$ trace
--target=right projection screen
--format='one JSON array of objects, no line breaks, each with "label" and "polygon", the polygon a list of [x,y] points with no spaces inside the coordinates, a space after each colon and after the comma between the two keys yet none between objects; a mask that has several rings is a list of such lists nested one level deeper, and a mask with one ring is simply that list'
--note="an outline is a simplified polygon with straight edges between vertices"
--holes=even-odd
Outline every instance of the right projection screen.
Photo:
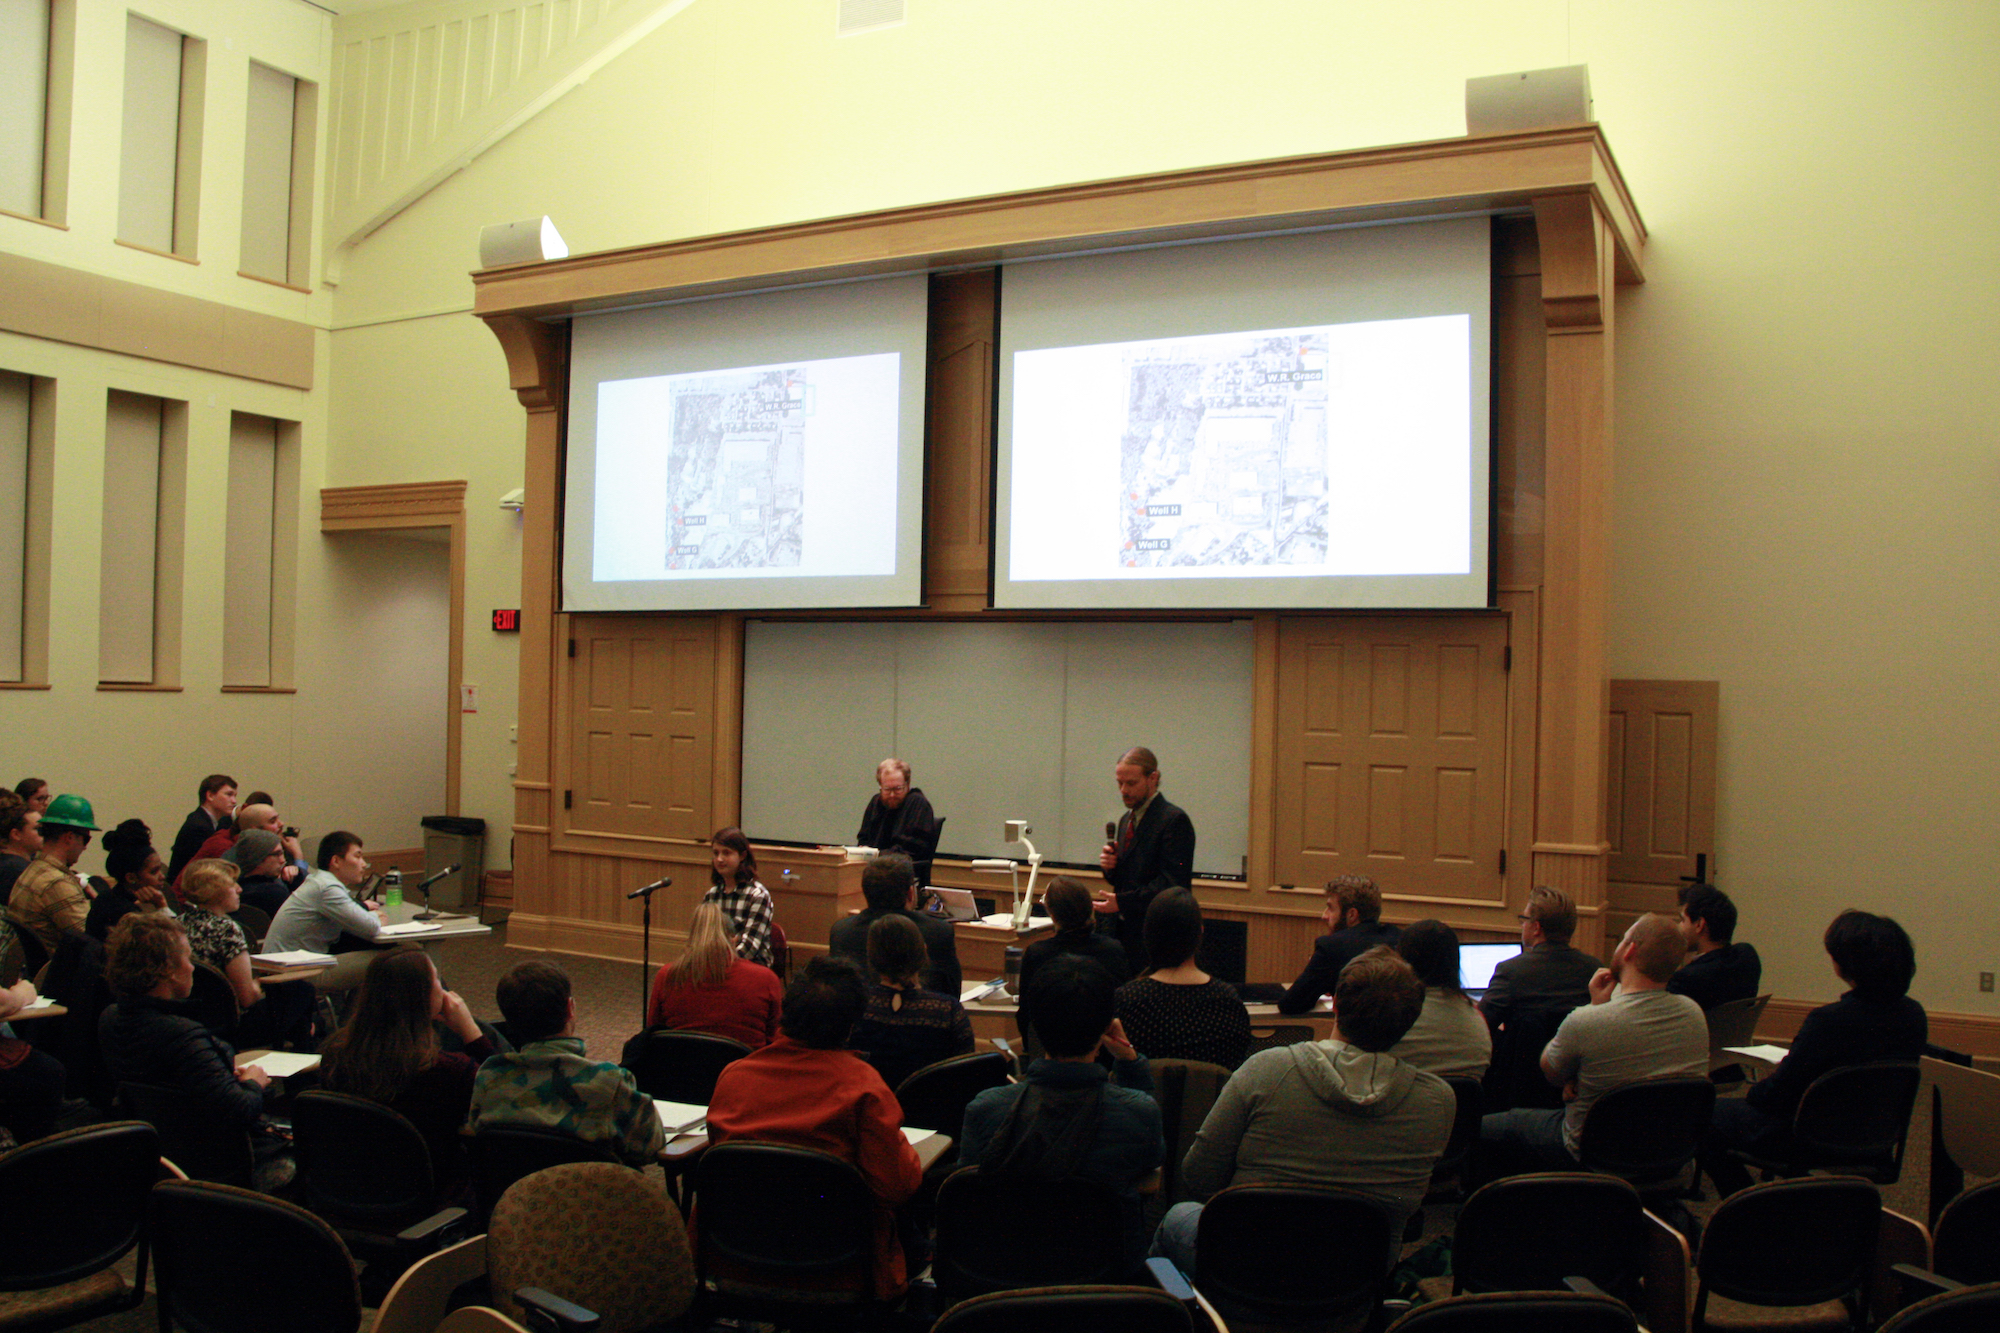
[{"label": "right projection screen", "polygon": [[1002,277],[994,605],[1008,609],[1471,608],[1488,606],[1490,222],[1480,217],[1199,243],[1010,265]]}]

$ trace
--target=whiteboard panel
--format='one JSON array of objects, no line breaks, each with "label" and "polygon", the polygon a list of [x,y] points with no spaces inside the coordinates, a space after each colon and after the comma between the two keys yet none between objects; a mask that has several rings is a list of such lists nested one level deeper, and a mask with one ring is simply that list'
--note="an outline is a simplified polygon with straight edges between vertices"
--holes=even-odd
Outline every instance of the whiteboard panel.
[{"label": "whiteboard panel", "polygon": [[1196,869],[1205,874],[1241,875],[1247,846],[1252,642],[1249,622],[892,624],[750,622],[746,625],[742,803],[744,826],[753,838],[832,843],[852,841],[874,787],[873,766],[887,754],[903,758],[946,826],[940,851],[956,856],[1020,855],[1003,840],[1002,820],[1025,817],[1046,859],[1095,865],[1105,822],[1122,812],[1111,771],[1119,754],[1138,743],[1159,755],[1164,795],[1189,811],[1198,831]]}]

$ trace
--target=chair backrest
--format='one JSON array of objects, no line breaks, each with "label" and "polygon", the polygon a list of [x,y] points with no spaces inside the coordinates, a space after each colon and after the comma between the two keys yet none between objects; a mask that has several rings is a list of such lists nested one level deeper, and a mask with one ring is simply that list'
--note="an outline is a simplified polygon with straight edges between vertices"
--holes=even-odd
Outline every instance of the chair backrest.
[{"label": "chair backrest", "polygon": [[189,1181],[165,1181],[154,1186],[149,1200],[148,1223],[156,1253],[163,1328],[168,1316],[201,1333],[262,1333],[279,1326],[291,1333],[355,1333],[363,1311],[353,1260],[337,1234],[325,1222],[294,1204],[231,1186]]},{"label": "chair backrest", "polygon": [[1989,1333],[2000,1325],[2000,1283],[1987,1283],[1933,1296],[1908,1307],[1880,1326],[1879,1333]]},{"label": "chair backrest", "polygon": [[1308,1024],[1274,1024],[1268,1027],[1260,1024],[1252,1027],[1251,1034],[1252,1038],[1246,1050],[1246,1057],[1274,1048],[1305,1043],[1314,1040],[1314,1029]]},{"label": "chair backrest", "polygon": [[1393,1253],[1390,1215],[1380,1204],[1356,1192],[1330,1187],[1244,1185],[1225,1188],[1203,1207],[1197,1229],[1195,1286],[1230,1320],[1254,1316],[1258,1322],[1330,1322],[1350,1312],[1375,1309],[1384,1295]]},{"label": "chair backrest", "polygon": [[159,1151],[192,1180],[249,1186],[254,1162],[248,1130],[217,1121],[212,1113],[180,1089],[160,1085],[129,1082],[118,1084],[118,1099],[133,1118],[147,1122],[158,1132]]},{"label": "chair backrest", "polygon": [[752,1052],[745,1043],[728,1038],[700,1032],[660,1029],[647,1032],[628,1046],[626,1065],[633,1074],[639,1090],[654,1098],[705,1106],[712,1098],[717,1077],[729,1064]]},{"label": "chair backrest", "polygon": [[791,966],[791,953],[786,933],[781,924],[774,919],[770,926],[770,940],[773,954],[771,968],[781,980],[788,980]]},{"label": "chair backrest", "polygon": [[1441,1076],[1452,1089],[1456,1100],[1454,1120],[1446,1146],[1433,1170],[1433,1178],[1454,1175],[1462,1171],[1478,1135],[1484,1106],[1482,1080],[1464,1075]]},{"label": "chair backrest", "polygon": [[489,1283],[496,1302],[513,1318],[524,1319],[510,1294],[524,1287],[538,1287],[601,1316],[600,1333],[618,1333],[668,1324],[686,1311],[694,1296],[693,1259],[681,1217],[658,1179],[608,1163],[581,1163],[550,1168],[525,1177],[506,1192],[491,1216],[486,1253]]},{"label": "chair backrest", "polygon": [[63,1017],[38,1021],[34,1044],[61,1061],[67,1072],[66,1092],[71,1096],[85,1098],[99,1106],[109,1106],[115,1089],[100,1053],[100,1017],[114,999],[104,977],[104,943],[79,930],[64,931],[39,990],[68,1011]]},{"label": "chair backrest", "polygon": [[1794,1120],[1794,1139],[1815,1164],[1853,1169],[1882,1185],[1898,1181],[1910,1118],[1921,1079],[1921,1066],[1915,1061],[1881,1061],[1833,1069],[1814,1080],[1801,1097]]},{"label": "chair backrest", "polygon": [[236,911],[230,915],[242,931],[252,951],[259,949],[271,926],[271,916],[262,909],[247,903],[240,903]]},{"label": "chair backrest", "polygon": [[1695,1262],[1699,1280],[1696,1308],[1697,1327],[1710,1293],[1753,1306],[1802,1306],[1838,1299],[1855,1301],[1872,1270],[1881,1220],[1881,1193],[1873,1183],[1854,1177],[1819,1177],[1779,1181],[1748,1187],[1724,1199],[1707,1224]]},{"label": "chair backrest", "polygon": [[429,1214],[435,1199],[434,1177],[428,1148],[420,1131],[399,1112],[366,1099],[333,1092],[311,1091],[298,1095],[292,1114],[299,1174],[310,1208],[338,1224],[395,1231]]},{"label": "chair backrest", "polygon": [[1644,1239],[1641,1200],[1634,1186],[1614,1176],[1581,1172],[1518,1175],[1487,1184],[1465,1201],[1458,1213],[1452,1251],[1454,1293],[1538,1290],[1561,1291],[1568,1277],[1586,1277],[1602,1289],[1624,1296],[1641,1268]]},{"label": "chair backrest", "polygon": [[977,1296],[950,1307],[933,1327],[933,1333],[1016,1333],[1024,1328],[1047,1333],[1190,1333],[1194,1323],[1183,1304],[1157,1288],[1119,1285],[1089,1285],[1021,1289]]},{"label": "chair backrest", "polygon": [[610,1144],[582,1139],[557,1129],[523,1125],[485,1125],[473,1134],[470,1154],[480,1217],[489,1217],[505,1191],[522,1178],[549,1167],[584,1162],[618,1163],[616,1154]]},{"label": "chair backrest", "polygon": [[1231,1074],[1224,1066],[1208,1062],[1160,1058],[1149,1063],[1155,1084],[1155,1097],[1162,1115],[1166,1152],[1162,1170],[1160,1195],[1168,1204],[1181,1201],[1181,1166],[1185,1153]]},{"label": "chair backrest", "polygon": [[1688,1168],[1707,1133],[1715,1101],[1715,1086],[1705,1077],[1654,1079],[1627,1084],[1602,1095],[1591,1105],[1579,1137],[1579,1160],[1586,1169],[1608,1173],[1642,1186],[1672,1180]]},{"label": "chair backrest", "polygon": [[1122,1205],[1116,1190],[1101,1182],[1082,1179],[1010,1185],[985,1177],[975,1165],[952,1174],[939,1188],[936,1201],[936,1246],[933,1270],[941,1298],[953,1302],[988,1292],[1046,1286],[1115,1282],[1127,1266]]},{"label": "chair backrest", "polygon": [[935,1130],[957,1139],[962,1137],[965,1108],[980,1092],[1006,1084],[1010,1065],[1006,1056],[999,1052],[986,1052],[952,1057],[920,1068],[906,1077],[895,1090],[906,1127]]},{"label": "chair backrest", "polygon": [[946,819],[942,817],[935,819],[931,836],[921,856],[913,858],[913,867],[917,884],[927,886],[930,882],[936,851],[942,839],[942,834]]},{"label": "chair backrest", "polygon": [[1946,1278],[1969,1285],[2000,1282],[2000,1181],[1990,1181],[1957,1195],[1943,1210],[1934,1229],[1933,1269]]},{"label": "chair backrest", "polygon": [[1504,1029],[1495,1032],[1492,1059],[1483,1083],[1485,1109],[1489,1112],[1519,1108],[1554,1108],[1562,1106],[1561,1090],[1551,1085],[1540,1069],[1540,1055],[1574,1006],[1559,1002],[1537,1002],[1514,1006],[1509,1012]]},{"label": "chair backrest", "polygon": [[1418,1305],[1389,1326],[1393,1333],[1635,1333],[1639,1327],[1635,1313],[1621,1301],[1600,1293],[1549,1291],[1532,1293],[1510,1292],[1462,1295]]},{"label": "chair backrest", "polygon": [[1706,1011],[1711,1057],[1718,1057],[1724,1047],[1749,1045],[1754,1038],[1756,1025],[1773,994],[1766,994],[1726,1002]]},{"label": "chair backrest", "polygon": [[803,1283],[824,1290],[847,1288],[864,1297],[872,1288],[873,1199],[857,1169],[850,1163],[822,1152],[790,1146],[736,1141],[712,1146],[702,1155],[695,1172],[700,1221],[697,1231],[697,1264],[704,1286],[711,1290],[783,1288]]},{"label": "chair backrest", "polygon": [[234,1033],[241,1019],[241,1009],[233,989],[225,975],[207,963],[198,960],[193,963],[193,989],[185,1005],[188,1014],[225,1040]]},{"label": "chair backrest", "polygon": [[1933,1086],[1929,1192],[1929,1219],[1935,1225],[1944,1206],[1963,1190],[1967,1171],[1984,1178],[2000,1176],[2000,1076],[1926,1054],[1920,1063],[1924,1073]]},{"label": "chair backrest", "polygon": [[[151,1126],[138,1121],[123,1121],[64,1131],[20,1146],[0,1157],[0,1198],[11,1202],[0,1210],[0,1291],[18,1292],[57,1286],[100,1272],[142,1243],[146,1198],[159,1173],[159,1138]],[[138,1284],[144,1286],[145,1264],[143,1248],[138,1266]]]}]

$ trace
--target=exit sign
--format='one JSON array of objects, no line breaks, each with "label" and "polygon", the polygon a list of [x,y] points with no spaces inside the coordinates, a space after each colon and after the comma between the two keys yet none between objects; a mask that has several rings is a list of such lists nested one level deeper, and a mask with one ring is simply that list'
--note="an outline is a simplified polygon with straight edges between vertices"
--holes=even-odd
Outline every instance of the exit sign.
[{"label": "exit sign", "polygon": [[491,626],[494,632],[511,633],[520,632],[520,612],[518,608],[512,609],[494,609],[491,613]]}]

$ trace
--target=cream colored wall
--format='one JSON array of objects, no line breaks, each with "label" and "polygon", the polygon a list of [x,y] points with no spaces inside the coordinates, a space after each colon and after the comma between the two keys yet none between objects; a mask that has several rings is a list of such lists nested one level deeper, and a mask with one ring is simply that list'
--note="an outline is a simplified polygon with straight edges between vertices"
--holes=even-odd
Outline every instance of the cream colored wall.
[{"label": "cream colored wall", "polygon": [[[478,225],[550,212],[576,252],[1030,186],[1460,134],[1466,77],[1586,61],[1600,118],[1652,232],[1647,286],[1621,300],[1612,672],[1627,677],[1712,677],[1722,681],[1720,879],[1738,898],[1775,990],[1802,999],[1837,994],[1816,941],[1826,918],[1850,903],[1894,912],[1918,939],[1918,996],[1933,1008],[2000,1015],[2000,1000],[1974,992],[1973,972],[2000,967],[1990,894],[2000,871],[2000,705],[1993,672],[2000,523],[1995,523],[1996,390],[1990,368],[2000,271],[1989,200],[2000,157],[2000,11],[1989,3],[1653,4],[1635,0],[1363,4],[910,0],[907,26],[841,41],[821,0],[702,0],[355,248],[335,305],[333,471],[350,484],[473,474],[467,677],[489,692],[511,671],[512,646],[480,628],[487,606],[512,605],[519,564],[504,526],[480,535],[486,490],[515,484],[522,426],[495,348],[465,314]],[[465,810],[505,826],[511,804],[485,716],[467,731]]]}]

